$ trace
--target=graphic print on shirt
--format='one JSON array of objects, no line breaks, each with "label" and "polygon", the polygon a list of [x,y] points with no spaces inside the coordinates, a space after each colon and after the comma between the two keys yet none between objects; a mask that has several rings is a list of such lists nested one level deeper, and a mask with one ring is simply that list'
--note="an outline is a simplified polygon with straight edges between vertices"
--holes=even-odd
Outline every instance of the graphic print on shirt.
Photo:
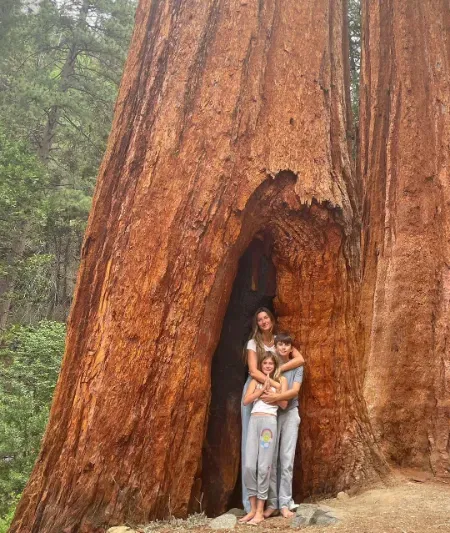
[{"label": "graphic print on shirt", "polygon": [[268,428],[261,430],[260,439],[261,447],[265,448],[269,448],[270,444],[271,443],[273,439],[273,435],[272,431]]}]

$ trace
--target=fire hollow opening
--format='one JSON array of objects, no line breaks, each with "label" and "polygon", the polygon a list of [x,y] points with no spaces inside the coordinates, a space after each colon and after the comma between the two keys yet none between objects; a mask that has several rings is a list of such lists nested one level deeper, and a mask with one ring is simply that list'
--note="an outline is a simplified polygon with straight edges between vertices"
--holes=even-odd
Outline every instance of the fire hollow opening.
[{"label": "fire hollow opening", "polygon": [[[242,390],[246,379],[246,367],[243,360],[243,349],[250,334],[253,315],[259,307],[266,307],[273,311],[273,301],[276,291],[276,271],[271,259],[272,245],[270,237],[261,233],[254,238],[241,258],[223,325],[220,340],[212,361],[211,378],[211,398],[208,427],[203,454],[202,469],[204,508],[209,516],[219,514],[223,509],[232,506],[241,507],[240,445],[241,441],[241,422],[240,411]],[[217,476],[218,471],[223,472],[222,476]]]},{"label": "fire hollow opening", "polygon": [[346,436],[353,431],[352,423],[355,406],[348,398],[349,381],[357,350],[353,310],[354,283],[357,276],[349,255],[340,211],[324,203],[302,204],[295,190],[295,181],[290,173],[281,173],[276,179],[261,186],[247,207],[248,218],[243,221],[249,245],[244,244],[227,310],[223,321],[220,339],[212,361],[210,409],[201,462],[191,494],[190,511],[203,510],[210,516],[219,514],[232,506],[241,506],[240,458],[241,454],[241,430],[240,403],[246,372],[242,357],[243,348],[250,332],[251,317],[259,306],[265,305],[275,310],[279,328],[292,334],[306,360],[305,375],[300,397],[301,424],[294,468],[293,498],[299,501],[318,495],[329,495],[343,489],[348,480],[342,474],[351,455],[345,456],[348,440]]}]

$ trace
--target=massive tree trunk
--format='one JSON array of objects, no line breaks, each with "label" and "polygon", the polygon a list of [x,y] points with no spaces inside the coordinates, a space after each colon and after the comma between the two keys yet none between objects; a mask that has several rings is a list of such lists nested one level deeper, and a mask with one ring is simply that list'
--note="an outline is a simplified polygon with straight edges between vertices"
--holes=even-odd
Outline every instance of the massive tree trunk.
[{"label": "massive tree trunk", "polygon": [[450,255],[449,251],[450,209],[449,167],[450,125],[450,7],[447,1],[391,0],[384,2],[366,0],[364,12],[363,66],[361,92],[361,171],[364,182],[364,286],[362,304],[366,326],[365,393],[373,423],[387,457],[402,465],[429,469],[438,474],[448,474],[450,436],[450,365],[448,320],[450,301]]},{"label": "massive tree trunk", "polygon": [[[347,137],[349,106],[344,3],[336,0],[271,0],[256,2],[221,0],[158,1],[142,0],[137,12],[135,31],[119,96],[112,133],[100,174],[84,245],[74,305],[71,312],[65,356],[41,453],[17,511],[11,531],[93,531],[98,525],[186,514],[217,483],[230,493],[238,476],[239,432],[239,397],[243,381],[215,373],[214,386],[226,390],[212,394],[213,402],[230,397],[225,420],[207,432],[211,392],[211,366],[241,256],[257,240],[264,244],[276,269],[276,297],[274,303],[282,325],[294,334],[308,362],[302,399],[303,421],[300,443],[301,464],[296,466],[296,494],[330,493],[377,478],[386,468],[375,447],[357,374],[355,301],[359,276],[358,207],[349,161]],[[207,503],[217,513],[227,502]],[[229,355],[218,349],[216,359]]]}]

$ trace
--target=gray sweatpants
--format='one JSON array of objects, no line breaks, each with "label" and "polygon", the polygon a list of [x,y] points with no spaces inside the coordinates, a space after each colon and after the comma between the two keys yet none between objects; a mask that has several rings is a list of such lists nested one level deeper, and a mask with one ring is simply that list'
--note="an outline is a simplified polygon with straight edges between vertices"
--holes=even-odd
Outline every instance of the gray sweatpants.
[{"label": "gray sweatpants", "polygon": [[262,416],[254,416],[250,417],[246,442],[246,449],[244,473],[244,481],[249,497],[255,496],[261,500],[267,500],[268,494],[271,470],[276,445],[277,431],[277,417],[272,415]]},{"label": "gray sweatpants", "polygon": [[293,469],[300,419],[297,406],[287,411],[278,410],[278,423],[276,447],[271,472],[268,499],[268,507],[275,509],[280,509],[283,507],[289,507],[293,503],[292,496],[292,491]]},{"label": "gray sweatpants", "polygon": [[250,510],[250,504],[247,489],[245,485],[244,476],[245,467],[246,447],[248,428],[249,423],[253,406],[252,402],[244,407],[242,402],[244,398],[249,385],[252,379],[250,375],[249,375],[244,386],[242,397],[241,406],[242,431],[241,450],[241,468],[242,490],[242,498],[244,510],[248,513]]}]

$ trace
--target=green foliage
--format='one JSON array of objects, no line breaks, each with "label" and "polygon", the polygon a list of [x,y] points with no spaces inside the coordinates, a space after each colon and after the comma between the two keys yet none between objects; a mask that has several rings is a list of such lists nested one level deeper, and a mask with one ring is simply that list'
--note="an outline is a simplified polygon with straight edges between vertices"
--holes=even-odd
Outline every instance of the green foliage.
[{"label": "green foliage", "polygon": [[54,259],[54,255],[41,253],[43,254],[35,254],[23,259],[17,263],[16,268],[18,276],[17,282],[14,287],[13,296],[15,303],[32,305],[39,309],[42,303],[46,301],[51,290],[51,271]]},{"label": "green foliage", "polygon": [[359,93],[360,77],[361,55],[361,0],[349,0],[348,5],[349,44],[350,66],[350,76],[351,74],[350,87],[351,97],[354,119],[357,126],[359,123]]},{"label": "green foliage", "polygon": [[3,257],[7,254],[6,245],[11,249],[14,238],[26,221],[32,217],[42,225],[45,215],[42,208],[42,204],[48,185],[48,179],[45,168],[40,162],[31,148],[26,142],[12,138],[5,130],[0,129],[0,232],[1,244],[0,252]]},{"label": "green foliage", "polygon": [[10,525],[14,517],[16,507],[18,502],[20,498],[20,495],[16,495],[12,494],[10,500],[11,502],[7,510],[3,516],[0,516],[0,533],[7,533]]},{"label": "green foliage", "polygon": [[9,299],[19,301],[27,298],[30,291],[20,296],[16,291],[16,281],[20,281],[22,273],[28,273],[28,280],[22,279],[29,284],[32,267],[41,261],[42,240],[46,223],[46,197],[48,193],[49,180],[47,170],[27,143],[13,138],[0,128],[0,275],[4,282],[4,289],[0,295],[0,303],[2,304]]},{"label": "green foliage", "polygon": [[[5,0],[0,8],[0,148],[0,179],[7,175],[7,181],[0,188],[0,211],[5,214],[0,237],[6,236],[1,254],[0,272],[7,273],[7,283],[0,287],[0,328],[6,323],[26,321],[31,322],[47,317],[65,318],[69,305],[79,258],[79,250],[89,211],[97,172],[110,129],[115,101],[133,24],[136,0]],[[30,265],[37,267],[38,286],[34,297],[30,300]],[[44,276],[48,279],[46,287],[41,283]]]},{"label": "green foliage", "polygon": [[42,321],[34,327],[15,326],[11,328],[0,337],[0,422],[1,426],[0,451],[0,533],[11,518],[17,500],[24,487],[38,454],[48,416],[50,404],[59,371],[62,354],[64,349],[65,325],[57,322]]}]

